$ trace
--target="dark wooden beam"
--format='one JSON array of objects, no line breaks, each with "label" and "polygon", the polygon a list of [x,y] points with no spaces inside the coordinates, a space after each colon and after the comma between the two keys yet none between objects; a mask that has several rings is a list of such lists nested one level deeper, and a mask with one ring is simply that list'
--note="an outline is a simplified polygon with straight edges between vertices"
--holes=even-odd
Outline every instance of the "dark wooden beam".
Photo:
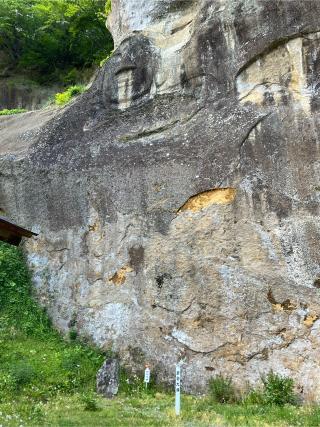
[{"label": "dark wooden beam", "polygon": [[38,235],[37,234],[31,231],[17,225],[5,218],[0,216],[0,241],[3,241],[10,244],[17,246],[20,244],[22,237],[30,238],[30,237],[34,236]]}]

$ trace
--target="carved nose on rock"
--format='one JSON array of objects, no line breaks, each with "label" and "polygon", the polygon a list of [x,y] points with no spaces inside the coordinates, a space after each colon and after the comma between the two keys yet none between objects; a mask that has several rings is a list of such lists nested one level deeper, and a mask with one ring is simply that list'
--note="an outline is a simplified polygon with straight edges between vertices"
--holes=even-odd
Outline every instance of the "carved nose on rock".
[{"label": "carved nose on rock", "polygon": [[129,107],[131,103],[133,95],[134,90],[133,89],[133,84],[134,78],[133,71],[136,67],[127,65],[123,66],[117,70],[116,75],[118,86],[118,104],[120,109],[125,109]]}]

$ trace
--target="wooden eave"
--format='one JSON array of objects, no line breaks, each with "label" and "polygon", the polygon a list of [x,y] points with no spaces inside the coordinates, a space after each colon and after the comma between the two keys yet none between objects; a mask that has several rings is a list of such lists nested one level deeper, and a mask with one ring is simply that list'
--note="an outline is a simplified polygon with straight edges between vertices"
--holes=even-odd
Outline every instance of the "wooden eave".
[{"label": "wooden eave", "polygon": [[0,216],[0,240],[13,245],[17,246],[20,244],[22,237],[30,238],[30,237],[34,236],[38,235],[37,234],[20,226],[17,225],[5,218]]}]

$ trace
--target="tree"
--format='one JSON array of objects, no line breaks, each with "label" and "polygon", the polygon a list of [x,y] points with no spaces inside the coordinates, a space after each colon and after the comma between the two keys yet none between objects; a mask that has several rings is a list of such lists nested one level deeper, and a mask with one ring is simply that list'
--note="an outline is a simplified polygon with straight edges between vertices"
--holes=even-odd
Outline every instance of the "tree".
[{"label": "tree", "polygon": [[33,1],[25,0],[0,0],[0,48],[10,59],[13,65],[17,63],[22,53],[24,40],[27,35],[26,33],[31,31],[28,24],[30,20],[29,18],[28,11],[32,6]]},{"label": "tree", "polygon": [[29,72],[35,79],[48,81],[48,79],[57,80],[75,68],[80,69],[99,62],[113,50],[113,43],[112,38],[105,25],[106,16],[105,9],[105,0],[0,0],[0,49],[5,52],[10,59],[11,64],[17,71],[22,70]]}]

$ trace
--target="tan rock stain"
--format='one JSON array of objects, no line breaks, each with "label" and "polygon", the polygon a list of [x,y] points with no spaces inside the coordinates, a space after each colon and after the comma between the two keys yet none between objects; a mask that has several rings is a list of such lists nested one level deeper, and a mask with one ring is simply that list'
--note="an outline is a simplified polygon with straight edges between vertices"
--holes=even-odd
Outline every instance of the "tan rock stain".
[{"label": "tan rock stain", "polygon": [[281,304],[272,304],[272,307],[274,311],[284,311],[284,309]]},{"label": "tan rock stain", "polygon": [[130,266],[127,266],[123,267],[110,278],[109,277],[109,282],[113,282],[116,285],[121,285],[125,283],[127,273],[129,273],[133,271],[133,270]]},{"label": "tan rock stain", "polygon": [[89,225],[89,231],[91,232],[95,232],[97,231],[99,227],[97,223],[93,223],[95,224]]},{"label": "tan rock stain", "polygon": [[224,204],[229,204],[233,202],[235,198],[236,194],[236,189],[232,188],[219,188],[203,192],[189,198],[187,202],[178,210],[178,213],[186,211],[196,212],[215,204],[223,205]]},{"label": "tan rock stain", "polygon": [[282,302],[277,302],[274,297],[271,289],[269,289],[267,296],[268,300],[272,305],[273,310],[276,311],[291,311],[296,309],[298,307],[288,299],[287,299]]},{"label": "tan rock stain", "polygon": [[312,327],[315,322],[319,319],[319,316],[317,315],[310,315],[306,316],[303,322],[305,326],[310,327]]}]

